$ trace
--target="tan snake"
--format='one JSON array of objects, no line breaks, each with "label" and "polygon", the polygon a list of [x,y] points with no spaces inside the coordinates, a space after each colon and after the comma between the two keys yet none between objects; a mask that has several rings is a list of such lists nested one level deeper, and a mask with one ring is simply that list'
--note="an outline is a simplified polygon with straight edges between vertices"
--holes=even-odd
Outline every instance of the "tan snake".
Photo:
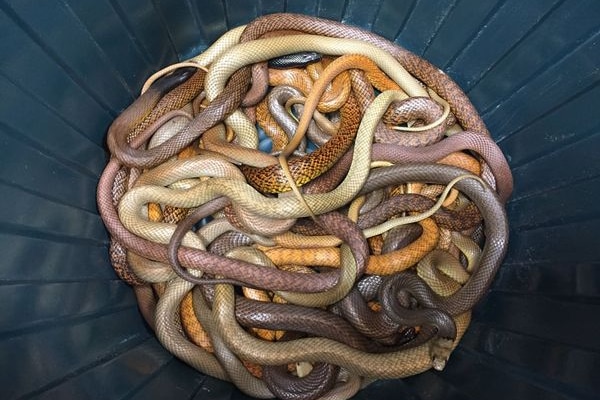
[{"label": "tan snake", "polygon": [[[137,291],[144,314],[165,346],[183,360],[210,375],[231,380],[248,395],[259,397],[277,396],[293,399],[338,396],[338,390],[349,388],[339,396],[345,399],[360,388],[361,377],[393,378],[411,375],[432,367],[440,370],[468,324],[470,310],[487,289],[503,257],[507,238],[506,220],[502,206],[512,191],[512,178],[505,159],[487,135],[487,130],[464,94],[445,74],[408,52],[360,29],[309,17],[286,14],[261,18],[224,36],[217,45],[182,66],[203,66],[198,71],[170,68],[176,72],[146,86],[142,97],[111,126],[108,142],[113,157],[100,180],[98,195],[99,209],[115,242],[129,250],[123,269],[131,268],[131,282],[153,282],[159,297],[153,317],[154,299],[143,285]],[[307,97],[296,131],[282,147],[278,158],[257,151],[258,137],[255,126],[238,107],[245,99],[251,73],[265,73],[254,66],[276,56],[302,50],[314,50],[328,54],[360,53],[370,58],[401,87],[402,91],[385,90],[371,100],[355,91],[369,89],[356,71],[365,61],[349,64],[352,90],[340,120],[341,133],[347,128],[349,140],[340,145],[333,133],[330,147],[338,152],[324,164],[320,156],[330,148],[323,142],[314,158],[319,162],[277,179],[280,187],[306,184],[303,194],[271,196],[261,194],[245,181],[255,176],[252,168],[269,172],[296,164],[292,155],[313,117],[323,90],[339,71],[324,69],[325,78],[315,83],[316,90]],[[355,292],[363,272],[392,275],[379,281],[379,303],[369,303],[378,316],[414,327],[408,330],[427,342],[414,347],[373,353],[324,337],[294,339],[296,334],[283,335],[291,340],[271,344],[254,338],[240,326],[238,319],[249,312],[237,310],[232,284],[272,291],[294,303],[310,307],[328,307]],[[410,150],[387,143],[372,143],[385,122],[381,119],[408,96],[425,98],[438,106],[438,114],[446,104],[466,131],[455,133],[423,148]],[[447,208],[422,221],[420,234],[395,249],[393,240],[398,224],[389,212],[378,222],[363,222],[386,207],[393,211],[405,194],[423,190],[435,199],[436,188],[464,175],[464,170],[433,164],[411,164],[439,160],[451,154],[492,185],[467,180],[459,181]],[[277,269],[267,256],[273,244],[295,239],[286,232],[311,214],[335,245],[343,241],[341,249],[325,248],[337,254],[337,260],[308,274]],[[226,258],[206,251],[224,231],[247,236],[254,248],[229,247]],[[181,129],[181,121],[154,133],[149,128],[171,110],[194,113],[195,117]],[[196,321],[190,312],[192,283],[216,283],[212,305],[194,298]],[[185,328],[190,335],[199,335],[200,324],[206,330],[215,354],[202,350],[181,334]],[[306,379],[286,376],[285,364],[315,362]],[[365,240],[355,241],[362,229],[371,229],[380,243],[379,254],[371,256]],[[481,249],[459,230],[471,233],[482,217],[486,242]],[[425,121],[441,135],[453,120],[437,117]],[[415,270],[397,273],[402,251],[414,257],[402,269],[419,262]],[[422,253],[413,251],[432,231],[432,224],[437,236]],[[183,215],[162,218],[179,208],[192,210],[194,215],[175,225]],[[194,232],[189,229],[199,218],[210,216],[217,219]],[[167,161],[193,142],[190,159]],[[250,361],[263,366],[263,381],[247,370]],[[111,197],[111,187],[121,191],[128,176],[131,189],[119,192],[119,205]],[[469,149],[482,159],[481,168],[472,166]],[[276,185],[252,181],[264,193]],[[353,222],[333,211],[348,208]],[[349,119],[351,112],[363,117],[358,126]],[[180,304],[184,326],[176,318]],[[196,139],[201,139],[206,150],[198,149]],[[267,32],[273,37],[258,39]],[[286,36],[274,36],[287,29]],[[384,270],[371,266],[379,262]],[[429,87],[424,88],[411,74]]]}]

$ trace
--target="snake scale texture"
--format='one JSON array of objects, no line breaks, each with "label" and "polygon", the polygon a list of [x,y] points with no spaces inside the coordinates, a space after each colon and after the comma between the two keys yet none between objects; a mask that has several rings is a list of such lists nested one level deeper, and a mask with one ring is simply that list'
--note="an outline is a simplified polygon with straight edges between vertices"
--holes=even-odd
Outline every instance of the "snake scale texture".
[{"label": "snake scale texture", "polygon": [[337,22],[296,14],[272,14],[227,32],[203,53],[158,71],[148,79],[137,98],[108,128],[107,143],[111,157],[98,183],[97,205],[111,238],[109,253],[115,273],[134,288],[141,314],[167,350],[202,373],[231,382],[250,397],[298,400],[327,399],[346,400],[377,379],[403,378],[432,369],[442,371],[469,325],[472,309],[486,294],[507,251],[508,229],[504,205],[512,193],[512,176],[506,160],[469,99],[445,73],[413,53],[373,33]]}]

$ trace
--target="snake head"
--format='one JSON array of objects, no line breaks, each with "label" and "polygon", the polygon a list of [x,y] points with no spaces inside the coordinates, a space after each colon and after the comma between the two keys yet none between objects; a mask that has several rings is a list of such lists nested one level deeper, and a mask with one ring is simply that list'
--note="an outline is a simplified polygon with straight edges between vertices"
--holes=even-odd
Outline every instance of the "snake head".
[{"label": "snake head", "polygon": [[438,337],[432,341],[430,352],[432,363],[433,368],[438,371],[442,371],[445,367],[448,359],[452,351],[453,340],[448,338]]},{"label": "snake head", "polygon": [[272,68],[284,69],[289,68],[297,68],[304,67],[309,64],[322,60],[322,56],[320,53],[307,51],[305,52],[301,52],[284,55],[270,60],[269,59],[268,66]]},{"label": "snake head", "polygon": [[162,95],[166,94],[173,89],[189,79],[198,69],[191,67],[182,67],[184,68],[179,68],[171,73],[162,77],[158,79],[151,85],[151,89],[155,90]]}]

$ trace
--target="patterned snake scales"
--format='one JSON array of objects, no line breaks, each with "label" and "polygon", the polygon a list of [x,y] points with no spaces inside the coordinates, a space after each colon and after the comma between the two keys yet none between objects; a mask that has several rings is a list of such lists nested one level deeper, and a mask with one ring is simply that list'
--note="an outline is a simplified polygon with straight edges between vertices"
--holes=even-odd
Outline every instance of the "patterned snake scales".
[{"label": "patterned snake scales", "polygon": [[[204,373],[232,382],[243,391],[256,398],[313,399],[347,399],[375,379],[406,377],[433,368],[441,370],[469,325],[471,308],[485,295],[506,252],[508,233],[504,204],[512,192],[512,176],[506,162],[468,98],[450,78],[426,61],[372,33],[335,22],[295,14],[273,14],[227,32],[206,51],[188,61],[170,66],[150,77],[137,100],[112,123],[106,140],[112,156],[100,180],[97,195],[99,210],[111,236],[111,259],[118,275],[134,286],[142,313],[164,346],[179,358]],[[269,133],[274,153],[260,151],[257,123]],[[307,153],[306,136],[319,147]]]}]

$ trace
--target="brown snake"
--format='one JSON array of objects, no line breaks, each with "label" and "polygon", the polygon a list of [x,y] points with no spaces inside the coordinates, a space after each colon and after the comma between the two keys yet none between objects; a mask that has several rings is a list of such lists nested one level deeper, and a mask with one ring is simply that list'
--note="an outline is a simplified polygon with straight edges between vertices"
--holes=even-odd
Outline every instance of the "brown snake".
[{"label": "brown snake", "polygon": [[368,31],[337,22],[298,14],[273,14],[260,17],[247,25],[239,41],[243,42],[255,39],[270,31],[286,29],[327,36],[338,37],[347,37],[362,40],[383,49],[396,57],[407,70],[411,74],[428,86],[432,88],[441,96],[449,102],[453,113],[457,118],[464,129],[476,131],[488,135],[487,129],[470,101],[458,85],[440,70],[425,60],[377,35]]},{"label": "brown snake", "polygon": [[[399,378],[433,368],[441,370],[469,324],[470,310],[486,292],[504,256],[508,238],[504,205],[512,190],[512,177],[507,163],[468,98],[448,76],[421,58],[370,32],[335,22],[293,14],[272,14],[226,34],[218,45],[157,80],[110,126],[107,142],[112,156],[101,177],[97,194],[98,208],[111,236],[111,260],[120,277],[134,285],[142,313],[165,347],[187,363],[208,374],[232,382],[251,397],[289,399],[348,398],[372,378]],[[315,50],[324,54],[322,64],[306,66],[275,59],[270,64],[289,69],[269,71],[268,60],[297,50]],[[259,151],[256,127],[244,112],[266,127],[272,127],[273,155]],[[457,182],[451,197],[437,199],[444,185],[465,175],[466,169],[489,183],[468,179]],[[410,225],[392,225],[391,221],[427,211],[444,200],[444,207]],[[279,79],[287,74],[301,80],[301,96],[278,85],[295,83]],[[299,146],[307,136],[320,142],[313,152]],[[289,373],[290,365],[300,365],[297,377]],[[298,113],[297,123],[284,107]],[[296,53],[291,62],[305,57]]]},{"label": "brown snake", "polygon": [[[360,119],[360,112],[354,98],[350,95],[341,110],[342,123],[336,135],[332,137],[329,141],[309,155],[288,161],[288,167],[296,185],[300,186],[327,170],[351,145]],[[313,87],[305,103],[303,115],[298,124],[295,135],[298,139],[306,132],[313,110],[317,108],[320,96],[325,90],[330,81],[348,69],[360,69],[371,70],[376,67],[371,60],[363,56],[355,55],[340,56],[328,66]],[[281,166],[275,166],[258,169],[252,167],[242,166],[241,169],[247,177],[249,183],[264,193],[276,193],[290,190],[290,185],[286,176],[279,172]],[[388,79],[381,87],[382,90],[392,87],[398,88],[393,82]]]}]

